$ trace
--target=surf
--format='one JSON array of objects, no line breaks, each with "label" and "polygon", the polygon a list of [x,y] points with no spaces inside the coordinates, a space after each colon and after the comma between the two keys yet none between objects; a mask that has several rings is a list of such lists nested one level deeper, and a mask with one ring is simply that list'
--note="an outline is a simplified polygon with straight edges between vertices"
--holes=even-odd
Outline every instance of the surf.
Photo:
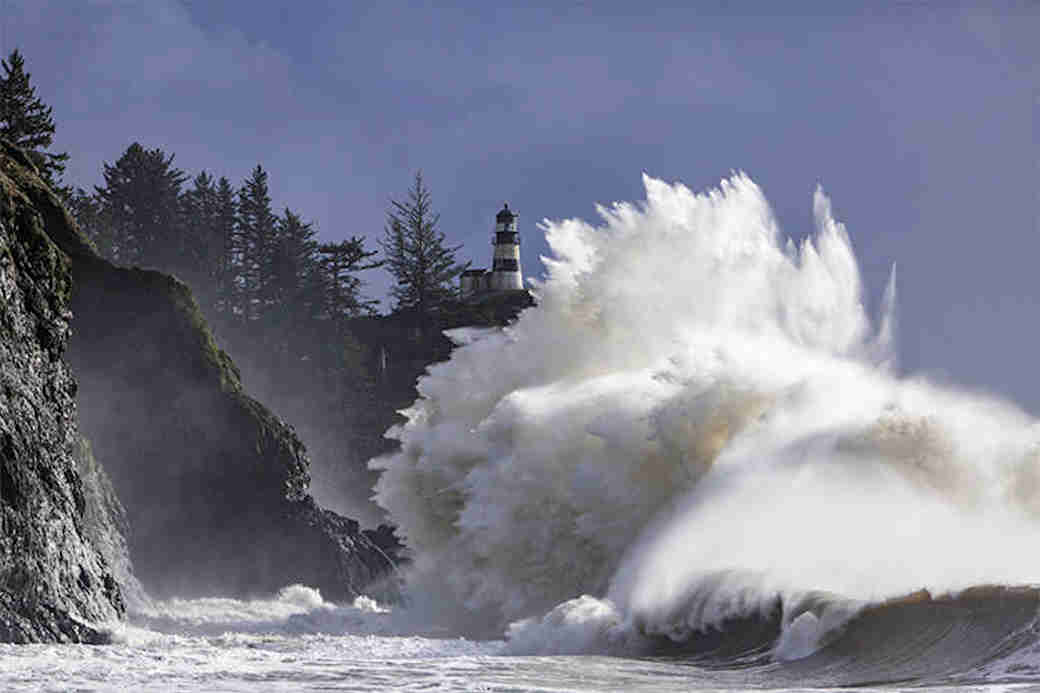
[{"label": "surf", "polygon": [[[374,498],[397,524],[412,552],[411,592],[451,606],[438,610],[461,629],[490,624],[487,633],[508,631],[515,651],[553,649],[558,652],[645,652],[648,638],[683,646],[708,633],[729,633],[736,651],[795,661],[834,645],[830,632],[855,633],[869,614],[888,613],[907,594],[955,595],[980,585],[1033,585],[1040,574],[1040,557],[1027,548],[1040,541],[1037,422],[1012,403],[898,372],[895,270],[870,311],[850,235],[821,188],[813,194],[814,228],[799,239],[783,234],[762,190],[745,174],[737,172],[703,193],[645,176],[646,201],[599,206],[597,225],[576,219],[541,222],[550,250],[545,278],[533,285],[538,304],[500,331],[458,331],[451,360],[430,367],[404,423],[387,434],[401,442],[400,451],[371,462],[382,473]],[[1036,609],[1018,601],[1025,616],[999,621],[1024,628]]]}]

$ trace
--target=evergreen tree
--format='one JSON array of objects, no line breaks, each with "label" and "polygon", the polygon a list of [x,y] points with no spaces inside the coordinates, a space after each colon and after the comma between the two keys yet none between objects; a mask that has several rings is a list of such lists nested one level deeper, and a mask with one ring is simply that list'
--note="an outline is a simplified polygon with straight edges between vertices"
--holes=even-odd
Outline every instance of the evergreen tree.
[{"label": "evergreen tree", "polygon": [[53,186],[57,185],[65,169],[65,163],[68,159],[68,153],[52,153],[44,151],[51,147],[55,129],[51,107],[46,105],[39,99],[31,82],[31,75],[25,71],[24,59],[16,48],[7,59],[0,61],[4,72],[0,79],[0,136],[27,151],[47,182]]},{"label": "evergreen tree", "polygon": [[186,175],[172,166],[174,156],[165,154],[161,149],[147,150],[135,141],[113,165],[103,164],[105,186],[96,188],[97,197],[106,222],[110,227],[114,259],[124,264],[139,264],[181,272],[188,264],[184,239],[179,229],[180,215],[180,191]]},{"label": "evergreen tree", "polygon": [[317,240],[313,225],[286,208],[282,217],[278,219],[276,239],[271,252],[269,289],[270,301],[268,309],[269,321],[275,329],[285,337],[285,341],[302,338],[308,331],[308,324],[316,318],[321,308],[321,295]]},{"label": "evergreen tree", "polygon": [[367,314],[374,313],[377,301],[365,298],[361,291],[363,283],[356,273],[360,271],[381,267],[384,263],[380,261],[369,261],[379,252],[365,250],[363,237],[353,237],[338,243],[328,243],[320,245],[321,265],[324,281],[324,311],[334,322],[341,323],[345,320]]},{"label": "evergreen tree", "polygon": [[239,260],[240,287],[242,300],[243,317],[247,322],[255,320],[263,313],[266,306],[272,299],[273,285],[272,281],[274,248],[277,226],[277,218],[272,210],[266,171],[258,164],[239,191],[238,210],[238,228],[236,253]]},{"label": "evergreen tree", "polygon": [[110,231],[110,225],[105,222],[101,206],[98,198],[79,187],[68,191],[65,201],[66,207],[75,219],[81,231],[94,242],[95,246],[100,254],[107,259],[114,260],[115,256],[114,239]]},{"label": "evergreen tree", "polygon": [[239,260],[236,255],[237,241],[237,212],[236,191],[225,177],[221,177],[217,183],[215,197],[215,232],[219,240],[221,249],[215,291],[217,312],[229,316],[235,315],[241,308],[236,278],[239,266]]},{"label": "evergreen tree", "polygon": [[453,284],[458,275],[467,265],[456,264],[455,254],[461,246],[447,247],[443,233],[437,230],[439,215],[432,211],[431,193],[425,186],[421,172],[416,172],[414,184],[405,202],[391,200],[381,246],[384,252],[387,266],[397,283],[389,291],[395,302],[395,311],[414,313],[420,324],[425,326],[435,321],[454,294]]},{"label": "evergreen tree", "polygon": [[222,249],[217,226],[217,193],[212,176],[203,171],[194,178],[192,187],[181,196],[181,239],[182,247],[181,260],[183,265],[181,277],[191,285],[200,303],[207,312],[211,312],[216,303],[215,286],[221,260]]}]

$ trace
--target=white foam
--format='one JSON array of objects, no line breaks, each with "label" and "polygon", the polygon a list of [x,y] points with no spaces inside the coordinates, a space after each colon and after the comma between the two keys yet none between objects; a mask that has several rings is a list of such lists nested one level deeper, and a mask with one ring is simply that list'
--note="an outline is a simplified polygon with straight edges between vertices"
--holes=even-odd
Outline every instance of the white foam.
[{"label": "white foam", "polygon": [[526,619],[510,624],[507,633],[508,643],[504,651],[509,654],[528,655],[561,654],[577,654],[589,652],[624,652],[632,649],[630,643],[631,633],[622,626],[620,615],[612,603],[585,595],[560,604],[543,617]]},{"label": "white foam", "polygon": [[[383,472],[376,494],[414,550],[413,584],[443,588],[438,598],[485,617],[541,623],[568,630],[571,615],[587,614],[588,604],[568,601],[589,593],[610,602],[620,624],[638,622],[652,629],[695,629],[772,604],[779,594],[788,605],[810,590],[826,590],[860,601],[901,594],[927,586],[940,592],[986,582],[1034,582],[1040,574],[1040,554],[1019,549],[1040,540],[1040,438],[1035,422],[1012,404],[894,374],[895,274],[885,289],[877,329],[871,323],[850,238],[821,189],[814,194],[815,233],[798,244],[782,235],[761,190],[746,176],[738,173],[702,195],[645,176],[647,202],[600,208],[599,227],[577,220],[542,223],[551,249],[546,280],[536,286],[538,304],[505,330],[462,335],[450,361],[435,365],[419,383],[420,399],[405,413],[409,421],[389,434],[402,442],[401,451],[372,463]],[[788,652],[809,649],[809,616],[786,620]],[[566,652],[566,638],[543,636]]]},{"label": "white foam", "polygon": [[792,621],[788,627],[783,630],[775,648],[775,654],[781,661],[791,661],[801,659],[810,655],[819,648],[821,635],[820,620],[812,611],[805,611]]}]

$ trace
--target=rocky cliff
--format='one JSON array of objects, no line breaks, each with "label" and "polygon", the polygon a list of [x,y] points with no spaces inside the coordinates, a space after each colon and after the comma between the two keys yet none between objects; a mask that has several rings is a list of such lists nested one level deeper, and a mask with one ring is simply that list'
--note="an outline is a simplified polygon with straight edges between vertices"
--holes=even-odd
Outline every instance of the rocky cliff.
[{"label": "rocky cliff", "polygon": [[124,610],[123,599],[107,563],[89,539],[85,521],[86,500],[73,453],[78,440],[75,412],[75,381],[62,358],[69,333],[69,302],[71,281],[67,259],[46,234],[45,221],[19,182],[27,173],[25,157],[16,151],[0,153],[0,642],[70,641],[95,643],[103,636],[92,624],[120,618]]},{"label": "rocky cliff", "polygon": [[151,270],[117,267],[99,257],[57,200],[13,149],[6,147],[0,155],[8,180],[42,221],[45,239],[59,247],[68,262],[72,280],[69,301],[73,334],[66,357],[79,383],[78,401],[81,426],[125,506],[130,529],[129,545],[134,567],[145,588],[156,595],[249,595],[271,593],[292,581],[319,587],[326,598],[344,600],[366,591],[386,598],[394,593],[393,566],[374,534],[360,531],[356,523],[318,508],[307,492],[309,480],[306,453],[292,429],[245,393],[233,362],[216,345],[187,287],[175,278]]},{"label": "rocky cliff", "polygon": [[105,469],[95,458],[89,441],[80,436],[73,446],[73,457],[82,483],[84,499],[83,528],[86,536],[103,557],[121,590],[124,601],[129,608],[147,606],[150,600],[135,574],[127,543],[129,528],[126,512]]}]

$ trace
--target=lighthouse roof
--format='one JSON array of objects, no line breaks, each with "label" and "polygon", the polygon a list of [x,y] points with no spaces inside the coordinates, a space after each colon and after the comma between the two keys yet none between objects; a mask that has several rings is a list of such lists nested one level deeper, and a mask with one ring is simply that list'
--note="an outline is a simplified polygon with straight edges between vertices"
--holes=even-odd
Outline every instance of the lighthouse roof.
[{"label": "lighthouse roof", "polygon": [[510,222],[517,216],[508,208],[508,203],[504,203],[503,209],[498,212],[496,216],[496,222]]}]

